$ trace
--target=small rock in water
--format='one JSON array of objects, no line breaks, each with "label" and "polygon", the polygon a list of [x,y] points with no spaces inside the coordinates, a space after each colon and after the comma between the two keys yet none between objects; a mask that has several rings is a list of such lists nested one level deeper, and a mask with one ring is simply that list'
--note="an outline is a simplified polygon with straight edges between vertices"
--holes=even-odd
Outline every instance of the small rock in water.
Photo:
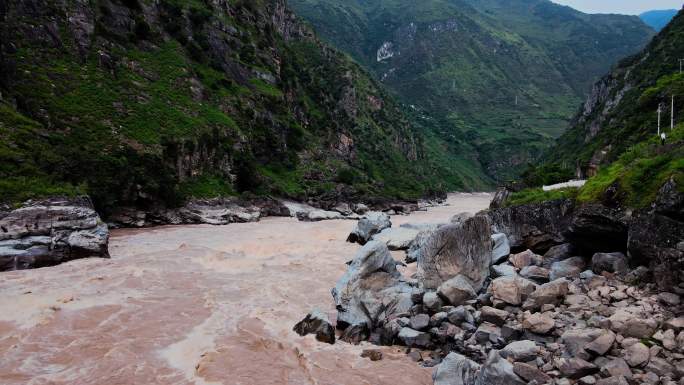
[{"label": "small rock in water", "polygon": [[304,336],[308,334],[315,334],[317,340],[323,342],[331,344],[335,344],[335,331],[326,314],[317,309],[315,309],[310,313],[301,321],[294,326],[293,330],[301,336]]}]

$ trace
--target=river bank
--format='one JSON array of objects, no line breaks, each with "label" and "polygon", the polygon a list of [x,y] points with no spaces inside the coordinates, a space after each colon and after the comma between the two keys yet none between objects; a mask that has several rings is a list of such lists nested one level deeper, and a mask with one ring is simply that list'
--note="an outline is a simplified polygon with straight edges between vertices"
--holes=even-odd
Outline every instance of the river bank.
[{"label": "river bank", "polygon": [[[259,222],[216,226],[202,225],[113,230],[110,243],[111,260],[99,259],[78,260],[50,268],[4,273],[0,288],[0,350],[5,358],[0,365],[0,381],[4,384],[130,384],[134,383],[187,384],[430,384],[432,370],[420,368],[406,357],[402,348],[383,348],[385,359],[375,362],[360,357],[361,351],[369,346],[342,344],[328,346],[316,342],[313,337],[301,338],[291,331],[292,325],[315,306],[334,316],[329,289],[345,270],[345,262],[353,256],[359,246],[344,241],[356,222],[345,220],[302,222],[292,218],[272,217]],[[491,198],[488,194],[455,194],[449,196],[447,205],[392,218],[394,225],[405,223],[446,222],[454,214],[465,211],[476,212],[486,208]]]}]

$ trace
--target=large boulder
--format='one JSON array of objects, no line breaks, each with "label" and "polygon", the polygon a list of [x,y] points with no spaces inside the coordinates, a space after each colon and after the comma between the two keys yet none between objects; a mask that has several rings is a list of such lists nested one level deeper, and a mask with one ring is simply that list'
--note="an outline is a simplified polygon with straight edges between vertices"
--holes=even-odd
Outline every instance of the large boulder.
[{"label": "large boulder", "polygon": [[77,198],[54,198],[27,202],[17,209],[0,211],[0,271],[34,268],[54,265],[79,258],[96,257],[109,258],[108,249],[109,231],[107,225],[103,223],[87,196]]},{"label": "large boulder", "polygon": [[508,207],[491,210],[487,214],[491,219],[495,232],[507,234],[511,249],[517,251],[530,249],[536,253],[544,253],[553,246],[563,243],[565,239],[563,235],[571,220],[574,205],[571,199],[551,201],[535,204]]},{"label": "large boulder", "polygon": [[464,356],[457,353],[450,353],[437,368],[437,369],[433,376],[434,385],[472,385],[476,384],[478,375],[480,370],[480,365]]},{"label": "large boulder", "polygon": [[497,264],[504,261],[507,258],[511,251],[510,246],[508,239],[506,235],[501,233],[497,233],[491,235],[493,245],[492,256],[492,264]]},{"label": "large boulder", "polygon": [[442,226],[427,240],[420,253],[418,261],[418,278],[426,289],[436,289],[444,282],[460,274],[469,280],[475,293],[479,291],[488,277],[492,254],[492,247],[490,223],[486,216],[477,216],[467,220],[461,224],[454,224]]},{"label": "large boulder", "polygon": [[442,362],[438,367],[433,377],[434,385],[523,385],[528,383],[515,374],[513,365],[501,356],[498,351],[492,350],[484,364],[480,365],[464,356],[457,353],[450,353]]},{"label": "large boulder", "polygon": [[406,252],[406,256],[405,263],[414,263],[418,261],[420,255],[424,249],[424,247],[427,242],[434,233],[441,225],[435,225],[437,226],[426,227],[421,229],[414,239],[409,248]]},{"label": "large boulder", "polygon": [[403,281],[389,250],[384,242],[372,241],[362,247],[350,264],[346,272],[340,279],[332,290],[332,295],[338,311],[337,324],[340,329],[352,325],[363,325],[371,331],[396,314],[408,312],[413,304],[411,297],[413,289],[407,282]]},{"label": "large boulder", "polygon": [[253,222],[258,221],[261,216],[261,212],[259,208],[248,204],[242,204],[236,200],[231,198],[217,198],[213,199],[206,199],[192,200],[177,211],[180,218],[181,223],[198,223],[216,225],[225,225],[231,223],[236,223]]},{"label": "large boulder", "polygon": [[390,216],[382,212],[369,212],[360,219],[352,232],[348,236],[347,241],[353,243],[358,243],[364,246],[374,235],[383,231],[383,230],[391,227]]}]

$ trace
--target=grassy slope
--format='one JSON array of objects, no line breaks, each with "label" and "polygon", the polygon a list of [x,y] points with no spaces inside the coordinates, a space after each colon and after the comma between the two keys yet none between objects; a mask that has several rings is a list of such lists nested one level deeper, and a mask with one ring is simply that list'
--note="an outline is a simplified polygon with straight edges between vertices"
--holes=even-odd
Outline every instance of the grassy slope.
[{"label": "grassy slope", "polygon": [[[122,204],[146,205],[158,201],[177,205],[190,196],[209,197],[247,192],[298,197],[321,196],[339,189],[356,196],[416,197],[431,191],[487,187],[487,180],[468,171],[477,164],[462,158],[444,160],[445,152],[435,150],[433,138],[416,133],[392,99],[351,60],[308,37],[287,41],[273,31],[268,14],[270,1],[233,4],[233,13],[225,14],[200,0],[188,2],[164,0],[159,3],[160,21],[144,16],[148,13],[100,0],[90,7],[96,19],[91,49],[81,56],[60,4],[46,0],[41,14],[28,16],[16,2],[9,5],[8,20],[2,24],[2,39],[13,47],[3,46],[0,113],[0,201],[16,201],[43,195],[89,193],[104,212]],[[227,58],[213,51],[208,38],[213,27],[241,31],[239,40],[221,34],[232,45]],[[30,38],[26,31],[53,17],[57,22],[60,43],[54,44]],[[350,157],[331,151],[343,133],[355,141]],[[354,115],[349,115],[341,106],[348,90],[353,90]],[[151,2],[126,1],[128,7],[153,7]],[[124,23],[112,23],[112,12],[124,12]],[[379,109],[370,103],[371,99],[382,101]],[[261,74],[276,76],[274,83]]]}]

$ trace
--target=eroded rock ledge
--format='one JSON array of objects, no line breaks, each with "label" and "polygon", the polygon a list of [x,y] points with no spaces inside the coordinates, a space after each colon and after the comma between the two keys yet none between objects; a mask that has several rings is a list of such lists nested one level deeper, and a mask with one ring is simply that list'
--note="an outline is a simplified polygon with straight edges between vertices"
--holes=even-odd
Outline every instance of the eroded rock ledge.
[{"label": "eroded rock ledge", "polygon": [[108,247],[109,231],[107,226],[100,218],[87,196],[78,198],[55,198],[25,202],[20,208],[13,209],[8,207],[0,208],[0,271],[34,268],[54,265],[79,258],[96,257],[109,258]]}]

